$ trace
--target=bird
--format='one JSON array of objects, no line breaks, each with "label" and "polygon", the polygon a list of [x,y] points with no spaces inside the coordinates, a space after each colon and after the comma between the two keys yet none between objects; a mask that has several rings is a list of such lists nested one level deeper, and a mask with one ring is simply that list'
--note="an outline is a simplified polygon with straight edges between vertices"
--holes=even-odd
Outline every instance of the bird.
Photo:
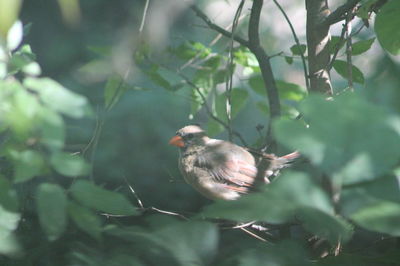
[{"label": "bird", "polygon": [[197,125],[188,125],[178,130],[175,135],[170,139],[169,144],[179,147],[179,158],[178,163],[180,171],[185,181],[192,186],[205,197],[212,200],[235,200],[243,195],[256,190],[257,184],[270,182],[270,178],[278,174],[280,169],[287,167],[296,159],[301,155],[296,151],[281,157],[275,155],[260,152],[237,145],[231,142],[208,137],[203,129]]}]

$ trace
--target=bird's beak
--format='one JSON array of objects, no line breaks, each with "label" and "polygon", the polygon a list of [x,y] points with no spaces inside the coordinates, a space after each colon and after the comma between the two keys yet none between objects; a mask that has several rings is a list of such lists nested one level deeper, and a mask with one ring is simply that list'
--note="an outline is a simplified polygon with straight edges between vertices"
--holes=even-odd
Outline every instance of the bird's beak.
[{"label": "bird's beak", "polygon": [[169,142],[170,145],[173,145],[179,147],[184,147],[184,145],[185,147],[184,142],[181,136],[175,135],[177,136],[172,137]]}]

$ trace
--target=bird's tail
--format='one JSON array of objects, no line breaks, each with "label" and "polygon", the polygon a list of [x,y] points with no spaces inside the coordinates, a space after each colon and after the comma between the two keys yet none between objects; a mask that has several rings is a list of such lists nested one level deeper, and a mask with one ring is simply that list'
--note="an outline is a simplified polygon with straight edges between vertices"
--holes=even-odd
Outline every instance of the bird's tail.
[{"label": "bird's tail", "polygon": [[289,154],[280,157],[276,157],[270,161],[270,164],[267,171],[267,177],[277,176],[279,173],[281,169],[288,167],[297,159],[300,157],[300,152],[296,151]]}]

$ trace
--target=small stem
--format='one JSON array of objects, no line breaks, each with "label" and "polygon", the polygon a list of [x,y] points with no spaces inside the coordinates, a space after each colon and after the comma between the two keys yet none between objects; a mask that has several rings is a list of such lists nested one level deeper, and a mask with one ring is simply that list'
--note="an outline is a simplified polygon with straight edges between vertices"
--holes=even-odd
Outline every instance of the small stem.
[{"label": "small stem", "polygon": [[348,86],[351,91],[353,90],[353,85],[352,60],[352,41],[351,32],[352,28],[351,27],[351,23],[353,12],[349,10],[346,20],[347,27],[346,28],[346,56],[347,62],[348,82]]},{"label": "small stem", "polygon": [[[294,39],[299,48],[300,46],[300,42],[295,31],[293,26],[289,18],[284,10],[277,0],[273,0],[274,2],[285,18],[290,28]],[[308,91],[310,91],[309,77],[306,62],[305,57],[303,53],[300,54],[302,61],[304,73],[305,82],[307,90]]]}]

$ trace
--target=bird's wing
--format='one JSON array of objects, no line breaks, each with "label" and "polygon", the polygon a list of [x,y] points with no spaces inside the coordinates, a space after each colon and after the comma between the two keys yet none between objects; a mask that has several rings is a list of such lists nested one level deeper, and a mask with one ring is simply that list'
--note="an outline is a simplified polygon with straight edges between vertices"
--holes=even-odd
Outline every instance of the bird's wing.
[{"label": "bird's wing", "polygon": [[248,152],[233,144],[221,141],[215,145],[211,145],[203,152],[198,156],[195,165],[207,170],[214,179],[218,182],[225,185],[228,188],[241,193],[246,193],[253,185],[256,179],[257,173],[257,169],[255,165],[254,158]]}]

